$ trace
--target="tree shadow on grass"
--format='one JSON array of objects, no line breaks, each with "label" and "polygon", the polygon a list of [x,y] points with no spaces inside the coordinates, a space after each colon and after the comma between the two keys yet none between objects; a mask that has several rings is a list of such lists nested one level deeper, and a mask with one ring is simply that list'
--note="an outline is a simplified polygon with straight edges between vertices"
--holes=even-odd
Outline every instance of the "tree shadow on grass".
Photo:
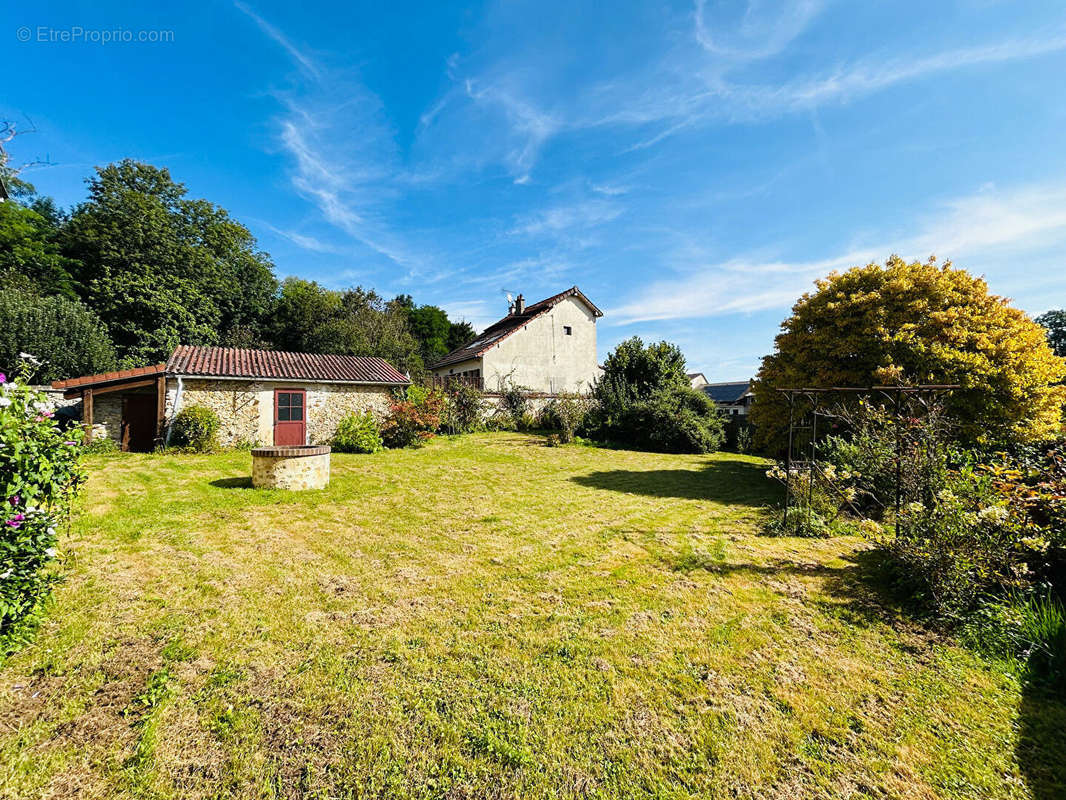
[{"label": "tree shadow on grass", "polygon": [[595,472],[570,478],[574,483],[591,488],[657,497],[705,500],[720,503],[754,506],[764,506],[780,498],[781,491],[778,485],[765,476],[765,466],[747,461],[711,461],[699,469],[649,470],[612,470]]},{"label": "tree shadow on grass", "polygon": [[234,477],[218,479],[210,482],[210,485],[218,488],[233,489],[249,489],[253,488],[251,476],[240,476]]},{"label": "tree shadow on grass", "polygon": [[1019,709],[1019,732],[1016,750],[1018,763],[1034,800],[1059,800],[1066,797],[1066,701],[1062,691],[1031,681],[1025,686]]}]

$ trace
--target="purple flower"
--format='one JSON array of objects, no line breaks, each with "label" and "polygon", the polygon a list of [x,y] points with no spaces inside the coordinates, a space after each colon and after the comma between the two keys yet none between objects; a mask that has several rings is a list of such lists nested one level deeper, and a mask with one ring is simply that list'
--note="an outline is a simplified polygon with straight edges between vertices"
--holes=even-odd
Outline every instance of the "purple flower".
[{"label": "purple flower", "polygon": [[18,528],[22,523],[25,518],[24,514],[18,513],[13,517],[7,520],[6,523],[9,527],[14,528]]},{"label": "purple flower", "polygon": [[21,496],[17,494],[9,498],[9,502],[11,506],[15,507],[21,503]]},{"label": "purple flower", "polygon": [[0,384],[2,384],[6,382],[6,376],[4,373],[0,372]]}]

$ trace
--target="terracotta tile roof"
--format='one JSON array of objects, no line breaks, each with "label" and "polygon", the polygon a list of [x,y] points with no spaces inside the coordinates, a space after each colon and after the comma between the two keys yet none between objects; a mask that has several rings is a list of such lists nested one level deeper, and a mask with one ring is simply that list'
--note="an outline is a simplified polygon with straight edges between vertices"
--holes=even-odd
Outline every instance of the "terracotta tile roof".
[{"label": "terracotta tile roof", "polygon": [[576,285],[565,291],[530,305],[520,314],[510,314],[485,329],[482,333],[469,343],[451,352],[427,368],[434,369],[472,359],[481,357],[490,348],[548,311],[564,299],[572,296],[581,300],[592,312],[595,317],[603,317],[603,312],[597,307],[581,292]]},{"label": "terracotta tile roof", "polygon": [[56,381],[51,384],[55,389],[74,390],[163,374],[172,375],[260,379],[284,379],[349,383],[390,384],[408,384],[409,380],[384,359],[373,357],[276,352],[272,351],[215,347],[179,346],[166,363]]},{"label": "terracotta tile roof", "polygon": [[66,390],[124,381],[136,378],[147,377],[164,373],[166,367],[165,363],[156,365],[109,372],[63,380],[52,381],[52,388]]},{"label": "terracotta tile roof", "polygon": [[408,384],[409,379],[382,358],[345,355],[298,353],[246,349],[195,346],[178,346],[166,364],[166,374],[193,376],[262,379],[283,379],[353,383],[392,384]]}]

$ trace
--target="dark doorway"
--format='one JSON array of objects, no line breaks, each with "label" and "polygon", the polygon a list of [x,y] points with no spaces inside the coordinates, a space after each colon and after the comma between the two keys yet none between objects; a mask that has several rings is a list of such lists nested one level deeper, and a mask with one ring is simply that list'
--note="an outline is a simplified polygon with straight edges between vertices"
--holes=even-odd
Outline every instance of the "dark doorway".
[{"label": "dark doorway", "polygon": [[123,396],[122,411],[122,426],[121,447],[122,451],[151,452],[155,446],[157,401],[155,394],[127,394]]},{"label": "dark doorway", "polygon": [[301,389],[275,390],[274,445],[304,445],[306,429],[305,410],[305,391]]}]

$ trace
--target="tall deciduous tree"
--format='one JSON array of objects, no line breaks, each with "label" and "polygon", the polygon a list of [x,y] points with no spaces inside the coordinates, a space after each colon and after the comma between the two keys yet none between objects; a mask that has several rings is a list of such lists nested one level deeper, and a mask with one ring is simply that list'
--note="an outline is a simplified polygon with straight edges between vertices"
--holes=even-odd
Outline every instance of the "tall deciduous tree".
[{"label": "tall deciduous tree", "polygon": [[64,232],[64,254],[83,265],[76,277],[83,298],[103,319],[125,365],[163,360],[177,344],[217,344],[229,331],[257,325],[269,306],[276,288],[272,263],[246,228],[230,218],[226,211],[206,201],[187,199],[184,185],[174,182],[167,170],[128,160],[99,169],[96,176],[88,181],[90,199],[76,208]]},{"label": "tall deciduous tree", "polygon": [[314,282],[288,277],[282,284],[271,318],[271,326],[274,344],[278,349],[305,352],[379,356],[384,358],[401,370],[417,374],[421,372],[423,363],[418,342],[410,330],[406,310],[394,301],[386,302],[376,292],[359,287],[341,292],[325,288]]},{"label": "tall deciduous tree", "polygon": [[1037,317],[1035,321],[1046,329],[1049,344],[1057,356],[1066,357],[1066,310],[1051,310]]},{"label": "tall deciduous tree", "polygon": [[0,274],[6,283],[13,281],[26,284],[45,294],[60,294],[72,299],[76,297],[72,273],[81,267],[60,252],[59,235],[62,217],[50,200],[41,200],[29,208],[16,201],[0,202]]},{"label": "tall deciduous tree", "polygon": [[961,424],[960,434],[970,441],[992,441],[1010,438],[1033,440],[1050,434],[1059,427],[1064,388],[1055,385],[1066,373],[1066,361],[1050,352],[1043,329],[1003,298],[989,294],[985,281],[949,264],[909,263],[893,256],[883,267],[873,263],[816,281],[817,291],[802,295],[775,341],[775,352],[765,357],[755,385],[751,415],[764,445],[776,444],[787,427],[789,413],[777,387],[823,387],[907,383],[942,383],[962,385],[948,400],[949,408]]}]

